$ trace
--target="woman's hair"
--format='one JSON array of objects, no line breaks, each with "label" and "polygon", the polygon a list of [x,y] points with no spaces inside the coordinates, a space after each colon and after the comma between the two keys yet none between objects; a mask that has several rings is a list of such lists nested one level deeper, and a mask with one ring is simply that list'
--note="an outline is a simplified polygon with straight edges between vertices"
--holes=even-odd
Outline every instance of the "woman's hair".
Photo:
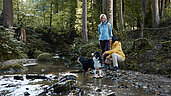
[{"label": "woman's hair", "polygon": [[100,17],[100,21],[103,16],[107,19],[107,16],[105,14],[101,14]]},{"label": "woman's hair", "polygon": [[112,43],[114,43],[115,41],[119,41],[118,40],[115,36],[111,36],[112,40]]}]

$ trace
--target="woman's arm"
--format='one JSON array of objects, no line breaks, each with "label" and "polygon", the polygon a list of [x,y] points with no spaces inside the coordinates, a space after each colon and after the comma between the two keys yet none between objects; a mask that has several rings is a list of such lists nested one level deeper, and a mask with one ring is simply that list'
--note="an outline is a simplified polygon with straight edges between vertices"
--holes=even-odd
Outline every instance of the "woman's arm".
[{"label": "woman's arm", "polygon": [[109,35],[110,37],[113,36],[112,32],[112,28],[110,23],[108,23],[109,31]]}]

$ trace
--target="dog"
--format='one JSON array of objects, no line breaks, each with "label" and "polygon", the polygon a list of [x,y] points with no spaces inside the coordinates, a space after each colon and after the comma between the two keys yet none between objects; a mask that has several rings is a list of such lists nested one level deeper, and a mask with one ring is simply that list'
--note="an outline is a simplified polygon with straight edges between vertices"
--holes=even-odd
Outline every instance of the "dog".
[{"label": "dog", "polygon": [[97,77],[96,71],[98,70],[99,72],[99,76],[102,77],[101,66],[102,68],[102,60],[101,56],[99,52],[94,52],[96,53],[92,53],[93,58],[91,59],[85,59],[84,57],[80,56],[78,57],[77,62],[81,64],[82,66],[83,71],[84,69],[83,75],[84,73],[84,78],[86,73],[89,69],[93,69],[94,75],[94,77]]}]

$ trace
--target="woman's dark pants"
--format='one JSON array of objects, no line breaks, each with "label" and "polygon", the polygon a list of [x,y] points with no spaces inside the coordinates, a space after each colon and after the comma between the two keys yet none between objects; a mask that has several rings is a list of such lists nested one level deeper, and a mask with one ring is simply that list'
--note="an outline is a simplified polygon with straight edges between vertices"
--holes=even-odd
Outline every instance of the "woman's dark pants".
[{"label": "woman's dark pants", "polygon": [[[109,49],[109,40],[100,40],[100,46],[102,50],[102,54],[106,51],[110,50]],[[103,59],[104,62],[106,58],[106,55]]]}]

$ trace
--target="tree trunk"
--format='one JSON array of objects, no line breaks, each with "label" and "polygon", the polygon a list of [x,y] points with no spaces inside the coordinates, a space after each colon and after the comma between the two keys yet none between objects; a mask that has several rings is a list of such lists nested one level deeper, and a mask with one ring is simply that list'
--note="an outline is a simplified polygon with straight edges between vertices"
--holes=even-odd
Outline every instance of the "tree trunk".
[{"label": "tree trunk", "polygon": [[155,27],[159,25],[160,23],[159,13],[158,0],[152,0],[152,10],[153,8],[152,14],[152,18],[153,24],[152,22],[153,26],[154,27]]},{"label": "tree trunk", "polygon": [[141,33],[141,38],[143,38],[144,25],[144,23],[146,15],[146,6],[145,8],[146,4],[146,0],[142,0],[142,9],[143,21],[141,25],[141,31],[140,35]]},{"label": "tree trunk", "polygon": [[55,14],[58,13],[58,1],[55,1]]},{"label": "tree trunk", "polygon": [[138,16],[137,21],[137,28],[141,28],[140,19]]},{"label": "tree trunk", "polygon": [[105,13],[106,9],[106,0],[102,0],[102,13],[105,14],[106,12]]},{"label": "tree trunk", "polygon": [[119,0],[119,12],[120,24],[120,31],[124,30],[123,29],[123,13],[122,4],[122,0]]},{"label": "tree trunk", "polygon": [[84,42],[88,41],[87,30],[87,0],[83,0],[83,6],[82,11],[83,9],[82,18],[82,36],[83,42]]},{"label": "tree trunk", "polygon": [[51,6],[50,19],[50,29],[52,25],[52,10],[53,12],[52,7],[52,3],[51,1]]},{"label": "tree trunk", "polygon": [[164,15],[165,4],[165,0],[161,0],[161,9],[160,14],[161,18],[160,16],[161,19]]},{"label": "tree trunk", "polygon": [[17,15],[18,25],[20,23],[19,14],[19,0],[17,0],[17,13],[18,11]]},{"label": "tree trunk", "polygon": [[7,28],[9,28],[13,27],[13,7],[12,0],[3,0],[3,14],[2,12],[3,20],[3,26]]},{"label": "tree trunk", "polygon": [[117,0],[114,0],[113,3],[113,27],[115,30],[119,30],[117,28]]},{"label": "tree trunk", "polygon": [[107,12],[106,10],[107,14],[108,19],[109,17],[109,21],[111,24],[112,29],[113,27],[113,0],[107,0],[107,6],[109,7],[106,8]]},{"label": "tree trunk", "polygon": [[165,8],[167,8],[167,0],[165,0]]},{"label": "tree trunk", "polygon": [[152,7],[152,1],[150,0],[146,0],[146,4],[144,5],[148,5],[146,7],[146,14],[144,22],[144,26],[148,27],[152,27],[152,10],[151,5]]},{"label": "tree trunk", "polygon": [[161,7],[161,0],[158,0],[158,5],[159,11],[159,15],[160,17]]}]

